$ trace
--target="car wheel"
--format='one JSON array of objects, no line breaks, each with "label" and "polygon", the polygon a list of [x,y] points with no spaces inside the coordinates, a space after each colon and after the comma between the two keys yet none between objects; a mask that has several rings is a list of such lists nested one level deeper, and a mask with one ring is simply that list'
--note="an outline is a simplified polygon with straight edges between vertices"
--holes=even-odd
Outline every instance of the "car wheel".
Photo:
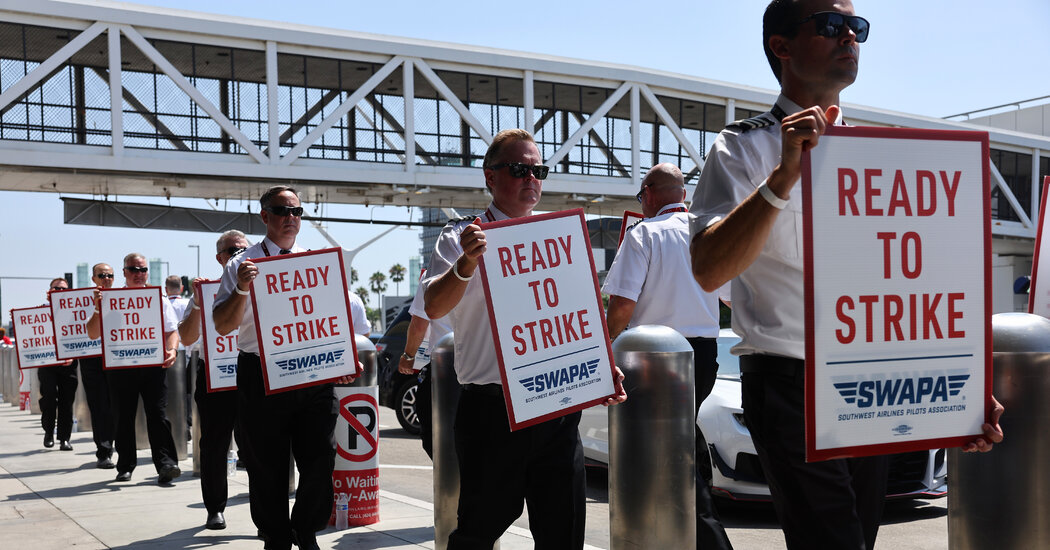
[{"label": "car wheel", "polygon": [[413,435],[418,435],[422,432],[416,410],[418,383],[416,378],[413,377],[408,379],[400,386],[395,394],[394,405],[395,414],[400,425],[407,432]]}]

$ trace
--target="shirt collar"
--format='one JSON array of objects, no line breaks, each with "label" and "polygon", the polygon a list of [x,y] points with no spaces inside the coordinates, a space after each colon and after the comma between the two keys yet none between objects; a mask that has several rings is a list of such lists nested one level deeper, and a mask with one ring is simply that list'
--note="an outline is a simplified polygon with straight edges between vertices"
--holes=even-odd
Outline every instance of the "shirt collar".
[{"label": "shirt collar", "polygon": [[659,216],[665,213],[670,210],[677,209],[677,208],[686,209],[686,205],[680,202],[678,203],[672,203],[665,205],[659,209],[658,213],[653,217]]},{"label": "shirt collar", "polygon": [[[507,215],[500,210],[495,206],[494,202],[490,202],[490,203],[486,209],[486,215],[482,217],[484,222],[498,221],[510,219],[512,218],[508,215]],[[488,219],[489,216],[493,219]]]},{"label": "shirt collar", "polygon": [[[270,255],[278,255],[280,250],[283,248],[277,245],[266,235],[262,241]],[[288,249],[292,252],[296,252],[300,251],[300,250],[296,242]]]}]

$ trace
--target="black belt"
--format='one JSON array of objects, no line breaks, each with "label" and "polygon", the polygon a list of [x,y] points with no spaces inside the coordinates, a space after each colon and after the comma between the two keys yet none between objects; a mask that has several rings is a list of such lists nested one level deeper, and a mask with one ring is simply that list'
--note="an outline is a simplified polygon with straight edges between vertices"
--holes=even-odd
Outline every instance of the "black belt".
[{"label": "black belt", "polygon": [[794,375],[805,370],[805,360],[776,355],[752,354],[741,356],[739,361],[741,373],[776,374]]},{"label": "black belt", "polygon": [[502,386],[499,384],[464,384],[460,387],[465,391],[488,396],[502,396]]}]

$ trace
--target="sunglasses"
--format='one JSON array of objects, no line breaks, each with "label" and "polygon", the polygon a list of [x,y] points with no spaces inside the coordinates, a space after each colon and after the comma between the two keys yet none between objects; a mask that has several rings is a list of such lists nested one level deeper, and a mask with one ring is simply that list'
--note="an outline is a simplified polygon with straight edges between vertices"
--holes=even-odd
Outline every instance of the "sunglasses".
[{"label": "sunglasses", "polygon": [[51,286],[51,290],[54,291],[68,290],[68,288],[66,287]]},{"label": "sunglasses", "polygon": [[640,204],[641,202],[642,204],[642,198],[645,192],[651,185],[649,186],[643,186],[640,191],[636,194],[636,198]]},{"label": "sunglasses", "polygon": [[299,206],[295,207],[281,206],[272,206],[262,209],[280,217],[285,217],[291,215],[297,217],[301,217],[304,211],[303,207]]},{"label": "sunglasses", "polygon": [[127,266],[124,269],[133,273],[146,273],[149,271],[149,267]]},{"label": "sunglasses", "polygon": [[812,20],[816,23],[816,33],[820,36],[828,38],[838,38],[846,26],[856,34],[855,42],[860,43],[865,42],[868,36],[870,25],[868,21],[862,17],[846,15],[835,12],[817,12],[799,22],[798,26]]},{"label": "sunglasses", "polygon": [[[235,256],[245,250],[247,248],[231,246],[220,252],[225,252],[226,254],[231,256]],[[279,213],[275,215],[280,215]]]},{"label": "sunglasses", "polygon": [[530,165],[522,163],[501,163],[489,166],[486,168],[494,170],[507,167],[511,176],[517,178],[524,178],[530,171],[537,180],[545,180],[549,172],[550,167],[542,165]]},{"label": "sunglasses", "polygon": [[99,273],[101,274],[97,274],[94,276],[100,279],[113,279],[115,274],[111,273]]}]

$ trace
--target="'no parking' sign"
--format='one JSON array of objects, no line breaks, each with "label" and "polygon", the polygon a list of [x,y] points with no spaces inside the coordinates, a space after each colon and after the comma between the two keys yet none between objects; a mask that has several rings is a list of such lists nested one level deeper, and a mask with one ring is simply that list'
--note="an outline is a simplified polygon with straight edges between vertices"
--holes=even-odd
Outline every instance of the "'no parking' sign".
[{"label": "'no parking' sign", "polygon": [[[337,501],[340,493],[348,495],[348,522],[350,526],[368,525],[379,521],[378,494],[378,387],[344,387],[336,386],[335,391],[339,404],[339,416],[335,427],[336,453],[333,483]],[[334,508],[331,523],[335,521]]]}]

